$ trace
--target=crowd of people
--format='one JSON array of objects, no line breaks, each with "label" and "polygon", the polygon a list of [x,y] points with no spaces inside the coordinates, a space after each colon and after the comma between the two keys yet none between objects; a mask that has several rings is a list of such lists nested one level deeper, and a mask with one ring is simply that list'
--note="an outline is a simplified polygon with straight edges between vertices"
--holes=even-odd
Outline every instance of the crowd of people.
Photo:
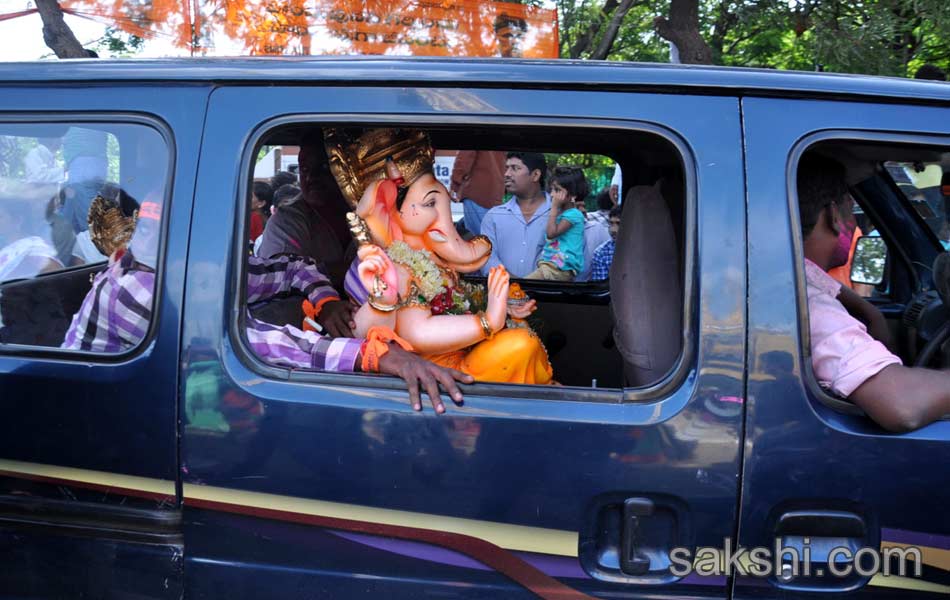
[{"label": "crowd of people", "polygon": [[[568,282],[604,281],[608,279],[622,204],[618,204],[619,166],[610,185],[594,197],[595,210],[587,211],[590,188],[583,169],[573,166],[557,166],[549,170],[544,154],[527,152],[461,151],[456,155],[451,177],[451,194],[454,201],[463,204],[464,216],[456,225],[460,232],[468,237],[484,235],[493,243],[493,255],[481,273],[486,276],[492,267],[503,265],[513,277]],[[337,248],[315,248],[309,245],[324,237],[307,235],[295,225],[324,228],[326,220],[335,220],[329,211],[310,211],[295,173],[280,171],[268,180],[258,179],[253,182],[250,204],[250,241],[253,254],[264,257],[295,251],[318,259],[325,269],[333,265],[338,277],[344,265],[337,264],[340,253]],[[310,201],[322,205],[324,201],[313,198],[327,196],[327,206],[337,206],[342,213],[346,211],[331,194],[313,193]],[[264,235],[267,221],[281,210],[286,210],[268,236]],[[302,161],[323,153],[306,144],[301,149]]]}]

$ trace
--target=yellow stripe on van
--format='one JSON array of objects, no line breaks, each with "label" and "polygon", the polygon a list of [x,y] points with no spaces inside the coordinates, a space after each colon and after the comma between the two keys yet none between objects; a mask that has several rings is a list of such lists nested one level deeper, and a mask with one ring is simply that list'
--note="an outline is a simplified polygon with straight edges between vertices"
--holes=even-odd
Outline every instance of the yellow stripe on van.
[{"label": "yellow stripe on van", "polygon": [[0,470],[27,476],[42,477],[67,481],[72,481],[110,488],[121,488],[174,497],[176,493],[175,482],[166,480],[141,477],[105,472],[8,460],[0,459]]},{"label": "yellow stripe on van", "polygon": [[421,513],[348,504],[198,485],[185,483],[183,492],[186,499],[190,498],[233,505],[278,510],[293,513],[447,532],[480,538],[504,549],[574,557],[578,556],[578,533],[567,531],[468,519]]}]

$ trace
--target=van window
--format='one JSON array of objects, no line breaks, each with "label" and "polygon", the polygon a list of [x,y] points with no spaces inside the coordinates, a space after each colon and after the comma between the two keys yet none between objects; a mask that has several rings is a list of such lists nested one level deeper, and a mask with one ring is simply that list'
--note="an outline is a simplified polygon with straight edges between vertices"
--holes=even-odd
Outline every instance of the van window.
[{"label": "van window", "polygon": [[847,399],[861,384],[891,364],[939,367],[948,363],[944,347],[927,350],[933,340],[941,341],[944,310],[939,296],[926,281],[934,258],[934,234],[941,242],[946,233],[946,209],[940,190],[945,149],[932,146],[866,141],[831,140],[815,144],[799,160],[796,183],[799,216],[804,234],[805,272],[811,366],[818,385],[832,396]]},{"label": "van window", "polygon": [[161,134],[142,124],[92,122],[0,123],[0,344],[41,346],[100,352],[124,352],[138,345],[148,332],[151,318],[169,154]]},{"label": "van window", "polygon": [[[248,177],[247,222],[251,258],[247,258],[245,328],[252,351],[267,363],[303,370],[327,368],[294,348],[313,348],[307,329],[322,329],[323,335],[362,337],[362,333],[314,323],[312,307],[322,301],[289,284],[261,293],[260,277],[274,261],[304,257],[320,275],[300,278],[312,287],[319,276],[328,296],[357,310],[371,302],[375,282],[358,277],[360,244],[355,241],[346,214],[358,206],[373,244],[386,245],[389,258],[405,268],[414,288],[401,302],[423,307],[432,315],[475,315],[486,307],[485,287],[491,267],[503,265],[512,277],[513,287],[537,302],[537,309],[523,319],[514,318],[510,309],[506,328],[524,327],[540,340],[554,374],[549,380],[568,386],[603,388],[643,387],[656,383],[673,368],[680,353],[683,316],[685,177],[682,158],[672,143],[651,132],[612,132],[520,127],[516,129],[432,127],[411,129],[423,132],[431,145],[431,198],[446,196],[411,209],[369,208],[361,198],[363,187],[350,188],[338,177],[340,157],[326,150],[341,134],[356,140],[373,128],[353,126],[326,128],[285,125],[264,136],[253,151]],[[303,359],[284,356],[275,339],[280,328],[293,339],[289,353]],[[465,355],[482,342],[475,338],[449,350]],[[669,324],[661,339],[649,336],[657,319]],[[613,281],[636,281],[630,293],[610,287]],[[345,168],[366,174],[376,166],[362,164]],[[531,377],[499,383],[548,383]],[[611,264],[616,256],[628,257],[623,270]],[[433,261],[432,270],[421,264],[423,253]],[[267,329],[269,343],[263,343],[261,329]]]}]

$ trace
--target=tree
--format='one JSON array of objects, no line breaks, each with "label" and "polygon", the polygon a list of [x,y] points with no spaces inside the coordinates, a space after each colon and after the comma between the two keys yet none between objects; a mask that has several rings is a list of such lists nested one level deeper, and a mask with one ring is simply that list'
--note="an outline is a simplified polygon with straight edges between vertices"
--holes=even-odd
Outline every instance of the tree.
[{"label": "tree", "polygon": [[57,0],[35,0],[36,6],[43,23],[43,36],[45,44],[55,53],[58,58],[85,58],[89,56],[64,20],[63,12]]},{"label": "tree", "polygon": [[668,17],[660,16],[654,21],[654,25],[660,36],[674,44],[678,50],[680,61],[689,64],[712,64],[713,60],[712,52],[700,29],[700,13],[699,0],[670,0]]}]

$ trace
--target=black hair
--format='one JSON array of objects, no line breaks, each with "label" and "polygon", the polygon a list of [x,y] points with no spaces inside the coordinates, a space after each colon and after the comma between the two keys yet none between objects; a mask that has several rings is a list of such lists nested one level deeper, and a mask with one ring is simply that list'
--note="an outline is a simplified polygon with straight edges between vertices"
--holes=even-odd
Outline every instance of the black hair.
[{"label": "black hair", "polygon": [[257,199],[264,203],[263,210],[269,210],[269,208],[273,202],[274,196],[274,190],[269,183],[261,181],[254,181],[252,186],[253,192]]},{"label": "black hair", "polygon": [[508,159],[520,159],[530,171],[539,170],[541,174],[539,181],[540,188],[544,189],[546,180],[547,166],[546,160],[543,154],[534,152],[523,152],[518,151],[514,152],[509,152],[506,157]]},{"label": "black hair", "polygon": [[583,171],[580,168],[572,166],[558,166],[553,169],[552,180],[567,191],[568,195],[574,197],[574,202],[584,202],[589,192],[589,186]]},{"label": "black hair", "polygon": [[297,185],[297,176],[293,173],[286,171],[278,171],[271,179],[271,185],[275,190],[285,185]]},{"label": "black hair", "polygon": [[931,80],[946,81],[947,79],[946,73],[941,69],[935,65],[928,63],[920,67],[916,72],[913,79],[926,80]]},{"label": "black hair", "polygon": [[290,184],[286,184],[277,188],[274,192],[272,202],[278,209],[282,206],[297,198],[301,194],[301,190],[297,186]]},{"label": "black hair", "polygon": [[610,194],[608,189],[604,189],[597,194],[595,198],[596,203],[598,210],[611,210],[614,206],[613,200],[610,198]]},{"label": "black hair", "polygon": [[523,34],[527,29],[527,24],[525,19],[511,16],[505,13],[501,13],[496,18],[494,22],[494,31],[497,32],[506,27],[520,30]]},{"label": "black hair", "polygon": [[622,214],[622,209],[623,205],[617,205],[610,209],[608,216],[609,219],[616,218],[620,218]]},{"label": "black hair", "polygon": [[799,162],[797,174],[797,186],[800,217],[803,237],[807,238],[811,233],[818,222],[822,212],[830,206],[837,205],[848,193],[844,167],[835,160],[816,155],[807,155]]}]

